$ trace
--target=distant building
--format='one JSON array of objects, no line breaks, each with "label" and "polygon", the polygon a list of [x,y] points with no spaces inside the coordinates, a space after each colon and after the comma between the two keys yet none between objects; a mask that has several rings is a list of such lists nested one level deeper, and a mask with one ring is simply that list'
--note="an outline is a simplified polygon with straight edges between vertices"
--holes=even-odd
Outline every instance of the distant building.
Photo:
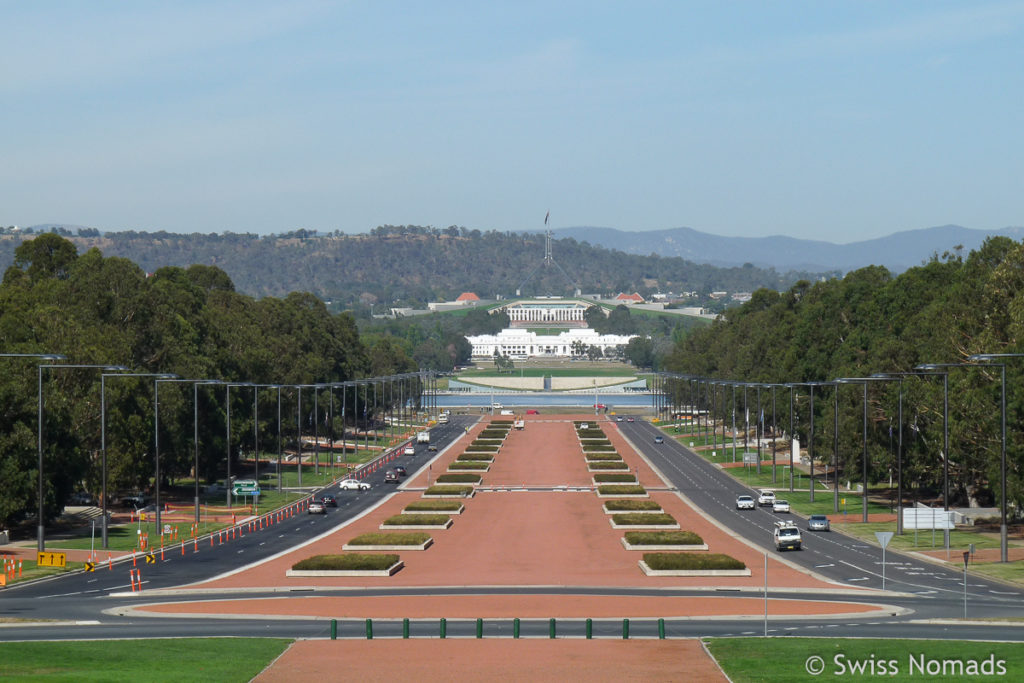
[{"label": "distant building", "polygon": [[538,327],[586,327],[585,312],[592,304],[573,299],[550,298],[524,300],[516,300],[492,310],[492,312],[504,311],[509,317],[511,328]]},{"label": "distant building", "polygon": [[557,335],[541,334],[530,330],[511,328],[507,328],[494,335],[487,334],[466,337],[472,347],[472,356],[478,358],[489,358],[497,354],[521,359],[539,357],[572,357],[575,342],[580,342],[584,349],[594,346],[598,347],[606,356],[618,346],[626,346],[630,340],[639,335],[602,335],[590,328],[575,328],[566,330]]},{"label": "distant building", "polygon": [[633,304],[644,303],[645,300],[639,293],[635,292],[631,294],[619,293],[614,299],[615,302],[628,305]]},{"label": "distant building", "polygon": [[749,292],[737,292],[732,295],[731,299],[736,302],[745,303],[750,301],[753,295]]},{"label": "distant building", "polygon": [[464,292],[457,297],[456,302],[463,302],[461,303],[476,305],[474,304],[480,301],[480,297],[474,293],[470,292]]}]

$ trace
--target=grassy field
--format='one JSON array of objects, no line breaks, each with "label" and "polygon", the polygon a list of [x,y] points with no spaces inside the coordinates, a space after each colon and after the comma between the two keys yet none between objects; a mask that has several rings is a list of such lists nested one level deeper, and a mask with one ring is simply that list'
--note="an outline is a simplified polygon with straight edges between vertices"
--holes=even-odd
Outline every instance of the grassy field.
[{"label": "grassy field", "polygon": [[[889,639],[849,639],[785,638],[760,638],[708,639],[704,641],[729,678],[736,683],[759,682],[772,683],[821,679],[836,680],[918,680],[954,682],[992,680],[1019,680],[1024,673],[1024,649],[1017,643],[993,643],[966,641],[899,640]],[[986,673],[986,667],[992,667],[992,673]]]},{"label": "grassy field", "polygon": [[208,682],[249,681],[285,650],[292,641],[284,639],[228,638],[125,640],[0,643],[0,678],[6,680],[87,683],[93,681],[134,683],[140,681]]}]

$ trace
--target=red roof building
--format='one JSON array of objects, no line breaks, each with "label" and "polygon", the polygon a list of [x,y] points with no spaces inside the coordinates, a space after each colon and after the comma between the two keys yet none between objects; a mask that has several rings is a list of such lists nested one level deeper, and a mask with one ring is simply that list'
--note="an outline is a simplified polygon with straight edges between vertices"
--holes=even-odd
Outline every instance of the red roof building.
[{"label": "red roof building", "polygon": [[645,300],[639,293],[635,292],[632,294],[619,293],[614,300],[620,303],[629,304],[644,303]]},{"label": "red roof building", "polygon": [[480,301],[480,298],[475,293],[469,292],[463,292],[458,298],[457,296],[456,302],[464,303],[475,302]]}]

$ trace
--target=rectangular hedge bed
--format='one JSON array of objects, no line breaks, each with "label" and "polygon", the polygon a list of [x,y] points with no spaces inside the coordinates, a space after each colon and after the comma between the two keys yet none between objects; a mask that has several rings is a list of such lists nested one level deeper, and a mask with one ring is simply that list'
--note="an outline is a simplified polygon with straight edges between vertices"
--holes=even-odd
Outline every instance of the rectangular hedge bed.
[{"label": "rectangular hedge bed", "polygon": [[455,459],[458,461],[494,461],[494,455],[487,453],[462,453]]},{"label": "rectangular hedge bed", "polygon": [[589,472],[605,470],[628,470],[629,468],[625,462],[621,461],[597,461],[595,462],[587,462]]},{"label": "rectangular hedge bed", "polygon": [[344,550],[426,550],[433,542],[433,538],[426,532],[390,532],[388,533],[366,533],[352,539],[341,548]]},{"label": "rectangular hedge bed", "polygon": [[300,561],[285,573],[287,577],[344,576],[390,576],[402,568],[403,564],[397,554],[358,554],[354,553],[341,555],[319,555],[310,557]]},{"label": "rectangular hedge bed", "polygon": [[646,498],[649,497],[645,488],[639,485],[606,484],[597,486],[597,495],[600,497],[623,497]]},{"label": "rectangular hedge bed", "polygon": [[479,474],[471,473],[447,473],[438,476],[436,479],[436,484],[479,484],[482,479]]},{"label": "rectangular hedge bed", "polygon": [[610,519],[612,528],[651,529],[663,528],[668,529],[679,529],[679,524],[672,516],[666,513],[639,512],[628,512],[624,513],[613,513]]},{"label": "rectangular hedge bed", "polygon": [[400,514],[385,519],[379,528],[383,530],[394,529],[448,529],[452,524],[452,519],[446,514]]},{"label": "rectangular hedge bed", "polygon": [[636,479],[635,475],[627,473],[598,473],[593,476],[593,480],[595,484],[619,483],[630,484],[636,484]]},{"label": "rectangular hedge bed", "polygon": [[750,570],[740,561],[727,555],[717,554],[659,553],[645,553],[639,565],[646,575],[666,576],[750,576]]},{"label": "rectangular hedge bed", "polygon": [[435,485],[427,488],[422,495],[425,497],[454,498],[460,498],[471,497],[475,490],[473,486]]},{"label": "rectangular hedge bed", "polygon": [[482,461],[455,461],[448,466],[448,471],[452,472],[459,471],[470,471],[474,470],[483,471],[488,471],[491,464],[490,462]]},{"label": "rectangular hedge bed", "polygon": [[605,502],[603,506],[606,513],[624,513],[628,512],[637,513],[641,513],[662,512],[662,507],[656,501],[650,500],[644,500],[629,499],[625,500],[609,500]]},{"label": "rectangular hedge bed", "polygon": [[607,439],[607,435],[600,429],[578,429],[577,434],[579,439]]},{"label": "rectangular hedge bed", "polygon": [[466,449],[467,452],[472,451],[482,452],[497,453],[500,449],[500,445],[480,444],[474,444],[476,443],[468,445]]},{"label": "rectangular hedge bed", "polygon": [[627,531],[621,541],[626,550],[659,551],[663,550],[690,551],[706,551],[708,547],[697,533],[689,531],[673,531]]},{"label": "rectangular hedge bed", "polygon": [[456,501],[434,500],[419,500],[408,504],[403,510],[403,514],[435,514],[439,513],[450,514],[460,514],[464,509],[464,505],[460,502]]},{"label": "rectangular hedge bed", "polygon": [[509,426],[513,425],[511,420],[491,420],[489,424],[491,426]]},{"label": "rectangular hedge bed", "polygon": [[605,452],[614,451],[614,448],[610,442],[582,442],[582,449],[585,453],[590,452]]},{"label": "rectangular hedge bed", "polygon": [[606,452],[604,453],[585,453],[585,458],[588,462],[601,461],[621,461],[622,459],[621,455],[616,452]]},{"label": "rectangular hedge bed", "polygon": [[502,430],[488,430],[490,429],[482,431],[477,438],[482,439],[490,439],[503,440],[507,436],[507,432]]}]

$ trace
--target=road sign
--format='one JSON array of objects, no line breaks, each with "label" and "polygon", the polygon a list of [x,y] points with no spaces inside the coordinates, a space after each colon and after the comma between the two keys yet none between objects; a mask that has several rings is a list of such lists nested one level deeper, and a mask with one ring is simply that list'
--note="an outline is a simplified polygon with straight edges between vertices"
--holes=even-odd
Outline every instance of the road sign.
[{"label": "road sign", "polygon": [[758,464],[758,454],[755,452],[748,452],[743,454],[743,464]]},{"label": "road sign", "polygon": [[155,557],[155,556],[150,553],[145,556],[145,561],[147,564],[154,563],[156,562]]},{"label": "road sign", "polygon": [[50,567],[66,568],[66,553],[60,552],[49,552],[44,551],[38,552],[37,559],[37,565],[41,567],[45,566]]},{"label": "road sign", "polygon": [[236,480],[233,484],[232,494],[237,496],[244,495],[252,495],[256,496],[260,495],[260,488],[258,482],[254,480]]},{"label": "road sign", "polygon": [[85,571],[87,572],[91,572],[95,571],[96,564],[93,562],[86,562],[85,565]]},{"label": "road sign", "polygon": [[884,532],[880,531],[875,533],[876,537],[882,548],[885,549],[894,535],[894,532]]}]

